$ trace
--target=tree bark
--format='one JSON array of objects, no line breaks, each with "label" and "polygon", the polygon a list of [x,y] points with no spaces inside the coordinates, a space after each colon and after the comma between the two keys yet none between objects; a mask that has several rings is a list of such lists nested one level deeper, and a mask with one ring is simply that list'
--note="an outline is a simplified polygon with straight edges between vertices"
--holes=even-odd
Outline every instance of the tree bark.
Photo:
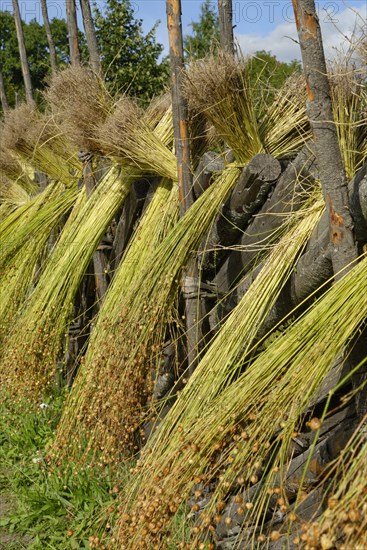
[{"label": "tree bark", "polygon": [[100,55],[91,10],[89,0],[80,0],[84,26],[87,42],[91,66],[94,72],[101,75],[102,69]]},{"label": "tree bark", "polygon": [[181,14],[181,0],[166,0],[167,20],[169,36],[171,79],[171,91],[172,97],[173,119],[179,190],[180,212],[182,217],[188,208],[193,204],[192,177],[190,158],[189,136],[188,125],[188,111],[187,102],[182,92],[184,61]]},{"label": "tree bark", "polygon": [[293,0],[293,4],[302,56],[307,88],[307,110],[314,136],[318,164],[325,202],[329,220],[331,255],[335,279],[339,279],[350,267],[358,255],[353,233],[353,222],[350,212],[347,181],[339,146],[333,115],[330,86],[328,78],[320,27],[314,0]]},{"label": "tree bark", "polygon": [[234,46],[233,23],[233,19],[232,0],[218,0],[219,25],[220,27],[220,44],[222,49],[233,55],[234,55]]},{"label": "tree bark", "polygon": [[10,110],[9,104],[8,104],[7,99],[3,78],[2,73],[0,70],[0,98],[2,109],[5,116]]},{"label": "tree bark", "polygon": [[75,0],[66,0],[66,10],[68,31],[68,35],[70,55],[70,61],[71,65],[78,66],[80,65],[80,53],[78,39],[78,32]]},{"label": "tree bark", "polygon": [[48,14],[47,4],[47,0],[41,0],[41,5],[43,20],[48,42],[50,55],[50,62],[52,74],[55,74],[57,70],[57,61],[55,45],[52,34]]},{"label": "tree bark", "polygon": [[21,66],[25,88],[26,98],[27,103],[32,104],[34,103],[33,92],[32,87],[31,78],[27,56],[26,52],[24,36],[18,0],[12,0],[13,6],[15,24],[18,44],[20,56]]},{"label": "tree bark", "polygon": [[[194,201],[190,155],[188,120],[188,109],[187,102],[182,92],[184,60],[181,13],[181,0],[166,0],[167,22],[169,36],[171,79],[172,105],[178,180],[180,213],[182,217]],[[198,275],[197,262],[194,258],[189,264],[183,277],[183,294],[185,302],[185,311],[187,334],[187,356],[189,368],[189,373],[194,370],[196,363],[200,338],[198,331],[198,322],[200,317],[198,297]]]}]

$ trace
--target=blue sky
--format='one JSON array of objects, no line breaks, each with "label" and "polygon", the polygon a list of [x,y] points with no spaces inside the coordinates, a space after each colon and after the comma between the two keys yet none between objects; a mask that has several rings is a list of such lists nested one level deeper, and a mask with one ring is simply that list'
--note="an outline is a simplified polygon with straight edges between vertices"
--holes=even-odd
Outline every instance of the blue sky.
[{"label": "blue sky", "polygon": [[[294,42],[296,34],[291,0],[233,0],[233,7],[235,31],[235,36],[244,53],[250,53],[259,49],[271,50],[279,59],[287,61],[300,56],[298,43]],[[340,44],[345,41],[345,36],[351,36],[355,24],[359,28],[366,24],[367,14],[367,0],[317,0],[317,5],[323,32],[325,48],[328,57],[332,57],[336,49],[340,49]],[[157,30],[157,40],[167,46],[165,0],[131,0],[137,18],[141,18],[146,32],[154,25],[157,20],[161,21]],[[201,0],[182,0],[182,12],[184,33],[190,33],[190,23],[199,19]],[[27,21],[34,17],[41,21],[41,10],[39,1],[33,0],[19,0],[22,15]],[[65,17],[65,0],[48,0],[50,17]],[[0,0],[1,9],[12,11],[11,0]],[[103,7],[104,1],[98,0],[97,4]],[[213,0],[213,5],[217,6],[217,0]]]}]

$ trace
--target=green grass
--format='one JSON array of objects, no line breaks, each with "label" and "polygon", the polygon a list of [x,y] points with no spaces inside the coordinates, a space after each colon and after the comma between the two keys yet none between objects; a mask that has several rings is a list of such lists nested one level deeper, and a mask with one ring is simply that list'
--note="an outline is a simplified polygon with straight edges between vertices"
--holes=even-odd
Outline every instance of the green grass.
[{"label": "green grass", "polygon": [[[60,416],[63,404],[63,395],[50,398],[45,407],[30,411],[20,404],[11,405],[6,400],[2,403],[0,411],[0,493],[11,500],[12,505],[8,517],[0,518],[0,524],[3,534],[19,533],[19,540],[8,542],[19,550],[23,536],[27,536],[30,541],[27,547],[33,550],[92,548],[96,546],[90,542],[89,537],[104,536],[108,538],[108,521],[112,522],[115,500],[119,490],[115,477],[112,485],[108,469],[86,469],[69,466],[67,471],[51,466],[47,460],[47,448],[54,435],[54,431]],[[129,471],[124,467],[119,469],[122,477]]]}]

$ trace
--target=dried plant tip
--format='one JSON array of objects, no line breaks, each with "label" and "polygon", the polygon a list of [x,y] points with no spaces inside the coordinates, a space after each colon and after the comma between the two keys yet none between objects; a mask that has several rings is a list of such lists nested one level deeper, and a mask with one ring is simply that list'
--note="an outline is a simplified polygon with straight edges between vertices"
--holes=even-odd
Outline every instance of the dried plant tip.
[{"label": "dried plant tip", "polygon": [[79,149],[84,151],[99,152],[98,144],[95,138],[97,129],[105,120],[112,108],[113,102],[102,80],[90,70],[84,67],[70,67],[56,74],[51,80],[49,88],[45,93],[46,100],[51,109],[57,123],[61,129]]}]

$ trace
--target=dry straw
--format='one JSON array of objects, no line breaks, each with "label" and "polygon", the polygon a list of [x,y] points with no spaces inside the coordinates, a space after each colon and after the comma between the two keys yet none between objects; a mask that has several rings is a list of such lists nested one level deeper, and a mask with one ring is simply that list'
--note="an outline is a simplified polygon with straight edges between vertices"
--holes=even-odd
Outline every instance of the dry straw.
[{"label": "dry straw", "polygon": [[176,180],[176,158],[170,149],[166,147],[160,138],[159,132],[154,131],[149,120],[145,120],[144,113],[131,98],[124,97],[119,100],[113,113],[107,118],[105,123],[98,130],[99,147],[104,154],[114,157],[120,162],[135,165],[145,172],[153,172],[172,180]]},{"label": "dry straw", "polygon": [[24,104],[15,109],[8,115],[4,124],[2,138],[4,147],[31,165],[33,169],[39,171],[53,179],[58,180],[67,185],[74,185],[81,172],[81,164],[66,137],[61,135],[53,123],[52,119],[40,113],[32,106]]},{"label": "dry straw", "polygon": [[362,421],[342,452],[328,476],[329,492],[326,509],[316,521],[303,525],[302,541],[318,550],[326,547],[333,548],[338,544],[340,549],[365,549],[367,542],[367,518],[366,514],[367,504],[367,464],[366,460],[367,446],[365,434],[366,416]]},{"label": "dry straw", "polygon": [[80,150],[99,153],[99,146],[95,139],[97,128],[103,123],[113,107],[113,101],[106,89],[104,81],[89,69],[82,67],[69,67],[52,77],[50,85],[45,94],[46,100],[52,112],[55,122],[59,127],[62,133],[68,136],[71,142]]},{"label": "dry straw", "polygon": [[215,127],[220,137],[231,147],[238,162],[245,163],[256,154],[265,152],[278,157],[296,152],[310,136],[309,126],[305,106],[305,87],[303,78],[298,76],[289,77],[269,107],[264,105],[261,99],[265,92],[258,94],[261,107],[255,103],[253,86],[262,87],[263,83],[259,80],[255,83],[251,83],[250,74],[250,61],[241,58],[237,60],[225,52],[221,52],[218,57],[210,57],[192,63],[186,73],[185,92],[192,110],[203,113]]},{"label": "dry straw", "polygon": [[221,137],[232,149],[238,162],[245,163],[257,153],[263,152],[263,146],[258,130],[255,108],[253,103],[250,82],[246,64],[242,59],[239,63],[229,54],[221,52],[218,57],[211,56],[192,63],[187,71],[185,86],[185,92],[191,111],[204,113],[215,127]]},{"label": "dry straw", "polygon": [[[24,190],[29,193],[34,193],[38,188],[37,184],[34,183],[34,170],[29,165],[26,167],[13,156],[10,151],[5,148],[2,142],[0,144],[0,173],[10,180],[23,187]],[[0,126],[0,135],[3,135],[4,128],[2,124]]]},{"label": "dry straw", "polygon": [[5,175],[0,175],[0,204],[8,207],[8,212],[24,204],[30,200],[30,196],[27,192],[22,185],[20,185],[17,181],[9,180]]},{"label": "dry straw", "polygon": [[[55,458],[64,455],[66,447],[68,456],[74,455],[82,438],[87,439],[89,427],[81,425],[73,410],[84,408],[86,416],[95,416],[92,404],[95,392],[93,381],[100,371],[105,368],[107,362],[112,363],[120,354],[118,329],[122,313],[121,303],[141,271],[151,262],[160,244],[177,221],[178,215],[178,195],[177,184],[172,185],[171,180],[163,179],[158,186],[148,207],[131,239],[115,274],[95,323],[88,349],[63,416],[58,429],[56,441],[52,453]],[[144,119],[164,146],[171,146],[173,139],[172,116],[170,105],[166,111],[167,98],[163,97],[159,104],[155,101],[144,114]],[[86,447],[93,446],[93,441],[91,437]],[[112,342],[110,336],[117,333]]]},{"label": "dry straw", "polygon": [[132,183],[136,178],[136,173],[126,170],[122,174],[117,168],[110,168],[86,203],[82,194],[75,206],[74,211],[65,226],[54,249],[45,266],[41,277],[22,315],[12,330],[12,336],[0,367],[1,379],[11,394],[27,395],[30,399],[39,397],[52,382],[55,376],[56,360],[64,333],[73,308],[74,298],[86,269],[99,242],[106,229],[127,195]]},{"label": "dry straw", "polygon": [[7,226],[7,231],[3,233],[0,223],[0,232],[2,239],[1,263],[2,281],[0,288],[0,349],[2,349],[5,338],[15,324],[18,313],[27,298],[31,293],[45,263],[49,250],[50,237],[61,224],[64,217],[68,214],[76,199],[78,192],[76,188],[65,189],[61,183],[51,184],[31,201],[27,205],[32,204],[31,208],[22,209],[22,216],[14,216],[14,223]]},{"label": "dry straw", "polygon": [[[269,498],[268,488],[282,485],[281,475],[286,471],[286,457],[292,435],[296,430],[304,412],[332,367],[334,359],[340,354],[367,315],[367,303],[365,292],[367,259],[365,258],[336,284],[248,365],[244,373],[217,394],[215,390],[215,378],[209,377],[207,392],[212,395],[211,385],[214,389],[213,399],[206,401],[206,407],[196,400],[190,402],[178,416],[173,407],[158,433],[152,448],[146,455],[139,468],[136,485],[131,488],[130,501],[121,515],[119,543],[132,549],[139,539],[139,548],[151,547],[165,536],[166,525],[176,508],[188,498],[193,485],[201,480],[207,483],[216,480],[216,488],[204,511],[199,531],[203,534],[214,519],[216,508],[236,485],[240,476],[243,489],[247,489],[261,478],[264,484],[251,511],[244,518],[244,524],[261,527],[261,518]],[[152,531],[147,528],[147,517],[151,523],[161,522],[161,527]],[[254,539],[246,544],[256,544]],[[278,467],[273,472],[271,465]]]},{"label": "dry straw", "polygon": [[87,446],[98,458],[101,464],[119,462],[121,453],[128,454],[137,449],[136,431],[140,426],[151,389],[149,375],[159,367],[166,328],[171,318],[171,310],[176,290],[179,286],[181,272],[215,216],[221,203],[238,178],[239,172],[238,167],[228,167],[166,236],[160,245],[147,255],[145,262],[120,297],[119,315],[110,331],[108,346],[104,345],[87,382],[82,378],[73,389],[78,395],[77,403],[73,402],[73,407],[68,407],[64,415],[75,428],[75,433],[85,434],[88,439]]},{"label": "dry straw", "polygon": [[[108,462],[118,462],[121,452],[125,454],[138,449],[139,429],[148,408],[152,385],[151,375],[158,369],[162,356],[162,350],[167,328],[172,320],[172,306],[180,280],[181,272],[213,221],[221,205],[237,180],[239,169],[235,165],[229,167],[217,178],[210,189],[205,192],[147,260],[133,282],[120,297],[120,315],[111,332],[109,345],[101,346],[103,350],[90,378],[90,382],[77,384],[74,389],[78,396],[75,406],[67,408],[65,415],[75,426],[74,433],[83,434],[82,448],[86,447],[99,458],[101,464]],[[239,100],[244,91],[243,80],[241,76],[241,87],[237,86],[235,102],[239,101],[246,110],[241,112],[243,124],[250,129],[249,134],[256,135],[257,129],[254,105]],[[280,131],[273,133],[275,145],[282,141],[282,131],[287,137],[289,130],[281,117]],[[242,142],[241,157],[244,162],[249,161],[259,148],[246,148]],[[284,148],[274,147],[283,154],[294,151],[294,142],[286,138]],[[65,439],[61,430],[59,439]],[[234,104],[231,98],[231,110]],[[218,114],[218,120],[224,118]],[[246,145],[251,139],[247,137]],[[120,438],[121,429],[124,435]],[[268,142],[273,143],[270,136]],[[236,131],[235,125],[231,131]]]},{"label": "dry straw", "polygon": [[349,61],[345,60],[334,66],[330,75],[334,117],[336,124],[340,147],[348,179],[352,179],[356,172],[363,166],[367,159],[367,92],[365,86],[358,77],[358,72]]}]

